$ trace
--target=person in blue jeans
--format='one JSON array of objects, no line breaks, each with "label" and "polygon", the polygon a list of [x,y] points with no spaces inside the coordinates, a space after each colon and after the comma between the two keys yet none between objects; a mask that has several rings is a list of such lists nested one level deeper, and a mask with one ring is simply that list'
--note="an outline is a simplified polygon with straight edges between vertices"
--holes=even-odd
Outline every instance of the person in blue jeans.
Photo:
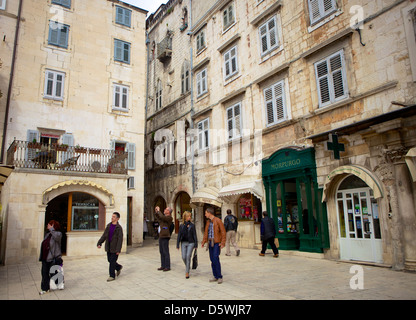
[{"label": "person in blue jeans", "polygon": [[180,225],[177,240],[177,248],[179,251],[179,244],[181,244],[182,255],[182,259],[185,265],[186,269],[185,277],[189,280],[189,276],[191,257],[193,250],[197,248],[197,238],[195,225],[191,222],[191,214],[188,210],[183,213],[183,224]]},{"label": "person in blue jeans", "polygon": [[205,217],[208,219],[206,223],[204,237],[202,243],[203,248],[206,242],[208,245],[213,275],[213,277],[210,282],[218,281],[220,285],[223,281],[223,277],[221,271],[221,266],[219,257],[220,255],[221,249],[225,247],[226,237],[226,231],[223,223],[221,219],[215,217],[214,212],[215,212],[212,207],[208,207],[205,212]]}]

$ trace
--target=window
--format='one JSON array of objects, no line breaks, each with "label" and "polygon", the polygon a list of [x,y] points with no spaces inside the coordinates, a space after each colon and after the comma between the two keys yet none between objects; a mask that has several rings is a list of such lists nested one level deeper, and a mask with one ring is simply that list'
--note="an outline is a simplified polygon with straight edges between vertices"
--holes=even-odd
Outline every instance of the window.
[{"label": "window", "polygon": [[181,75],[181,93],[184,94],[190,91],[190,69],[189,62],[187,61],[185,61],[182,66]]},{"label": "window", "polygon": [[72,195],[72,212],[71,231],[77,231],[98,230],[101,223],[100,222],[105,218],[105,214],[100,208],[100,204],[98,199],[86,193],[74,192]]},{"label": "window", "polygon": [[114,42],[114,60],[117,61],[129,64],[130,62],[130,50],[131,44],[127,42],[121,40],[115,39]]},{"label": "window", "polygon": [[198,122],[197,126],[198,130],[198,140],[199,150],[204,150],[209,148],[209,118],[208,118]]},{"label": "window", "polygon": [[234,6],[234,4],[232,3],[228,5],[227,6],[223,11],[223,29],[224,31],[230,27],[235,21]]},{"label": "window", "polygon": [[333,54],[325,59],[315,63],[315,68],[320,108],[330,104],[348,97],[345,66],[343,50]]},{"label": "window", "polygon": [[260,26],[259,31],[260,38],[261,54],[263,55],[268,53],[274,49],[278,47],[279,43],[278,42],[277,25],[276,21],[276,17],[273,17],[264,24]]},{"label": "window", "polygon": [[48,44],[64,48],[68,47],[69,26],[58,22],[52,21],[50,21],[49,26],[49,35]]},{"label": "window", "polygon": [[65,73],[55,71],[51,70],[46,70],[45,74],[45,78],[44,97],[49,99],[62,100],[63,100]]},{"label": "window", "polygon": [[203,49],[204,49],[206,45],[205,42],[205,30],[201,30],[197,35],[196,39],[197,53]]},{"label": "window", "polygon": [[0,10],[5,10],[6,8],[6,2],[8,1],[4,0],[0,0]]},{"label": "window", "polygon": [[128,106],[129,91],[129,87],[117,84],[114,84],[113,99],[113,109],[115,109],[124,111],[128,111],[129,107]]},{"label": "window", "polygon": [[156,105],[156,111],[160,109],[161,109],[162,105],[162,83],[160,79],[157,82],[156,93],[156,97],[155,101]]},{"label": "window", "polygon": [[135,189],[135,178],[136,177],[132,176],[128,178],[127,183],[128,190],[133,189]]},{"label": "window", "polygon": [[52,0],[51,4],[57,4],[67,8],[71,8],[71,0]]},{"label": "window", "polygon": [[233,140],[231,139],[239,138],[241,135],[241,104],[239,103],[230,107],[226,109],[227,117],[227,124],[228,136],[228,140]]},{"label": "window", "polygon": [[337,7],[336,0],[308,0],[309,9],[310,21],[311,25],[315,24],[332,13],[337,10]]},{"label": "window", "polygon": [[[130,170],[135,170],[136,167],[135,162],[136,164],[136,159],[135,155],[136,151],[136,146],[134,143],[120,142],[115,140],[111,140],[110,146],[111,150],[115,150],[116,155],[119,155],[125,153],[126,151],[128,155],[127,160],[127,168]],[[112,170],[116,169],[118,168],[114,166],[113,168],[112,166]],[[120,164],[115,164],[118,165]]]},{"label": "window", "polygon": [[266,121],[268,126],[278,123],[287,119],[287,115],[285,99],[284,88],[284,79],[275,84],[265,89],[264,88],[264,92],[266,115]]},{"label": "window", "polygon": [[207,68],[196,74],[197,88],[197,96],[200,96],[208,91],[207,88]]},{"label": "window", "polygon": [[232,48],[224,54],[224,62],[225,78],[228,78],[237,73],[238,73],[238,69],[237,52],[237,46],[235,46]]},{"label": "window", "polygon": [[116,23],[122,25],[129,27],[131,27],[131,17],[132,11],[128,9],[124,8],[120,6],[116,6]]}]

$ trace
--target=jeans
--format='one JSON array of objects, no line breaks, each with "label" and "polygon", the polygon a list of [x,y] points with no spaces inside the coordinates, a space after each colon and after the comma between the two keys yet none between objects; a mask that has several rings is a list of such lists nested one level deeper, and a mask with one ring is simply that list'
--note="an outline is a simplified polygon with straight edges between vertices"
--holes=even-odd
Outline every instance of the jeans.
[{"label": "jeans", "polygon": [[190,266],[191,258],[195,243],[191,243],[187,241],[183,241],[181,244],[182,259],[186,267],[186,273],[189,273],[190,269]]},{"label": "jeans", "polygon": [[170,269],[170,259],[169,246],[169,242],[170,238],[159,238],[159,248],[161,259],[161,267],[164,268]]},{"label": "jeans", "polygon": [[211,263],[211,264],[213,275],[216,279],[222,279],[221,268],[220,260],[219,257],[221,249],[220,248],[220,244],[216,242],[212,248],[210,244],[209,245],[209,252]]},{"label": "jeans", "polygon": [[118,257],[119,256],[115,253],[113,253],[107,252],[107,256],[109,264],[109,273],[110,277],[115,278],[115,273],[116,269],[118,272],[121,268],[121,265],[117,263]]}]

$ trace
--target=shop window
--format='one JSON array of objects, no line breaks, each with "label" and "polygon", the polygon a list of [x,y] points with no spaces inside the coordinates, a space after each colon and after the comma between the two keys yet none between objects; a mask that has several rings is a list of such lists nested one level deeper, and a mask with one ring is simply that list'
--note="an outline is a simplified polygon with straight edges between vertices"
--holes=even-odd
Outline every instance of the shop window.
[{"label": "shop window", "polygon": [[100,203],[98,199],[86,193],[74,192],[72,195],[72,210],[71,231],[87,231],[98,230],[102,229],[103,223],[105,216],[104,207]]},{"label": "shop window", "polygon": [[261,221],[260,220],[260,216],[262,211],[261,205],[261,201],[250,193],[248,193],[241,196],[237,203],[238,209],[238,219],[243,220],[251,220],[257,222]]}]

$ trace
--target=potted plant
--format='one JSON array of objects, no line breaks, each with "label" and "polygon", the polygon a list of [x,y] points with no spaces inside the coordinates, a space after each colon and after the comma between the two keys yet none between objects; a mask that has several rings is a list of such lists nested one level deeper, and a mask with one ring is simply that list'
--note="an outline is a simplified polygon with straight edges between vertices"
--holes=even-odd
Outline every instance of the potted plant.
[{"label": "potted plant", "polygon": [[28,143],[28,148],[35,149],[40,149],[41,147],[41,143],[38,143],[36,139],[33,139],[33,141]]},{"label": "potted plant", "polygon": [[56,151],[67,151],[68,147],[68,145],[64,144],[59,145],[58,143],[56,146]]},{"label": "potted plant", "polygon": [[75,152],[80,153],[86,153],[87,151],[87,149],[83,147],[81,147],[78,145],[76,146],[75,147]]},{"label": "potted plant", "polygon": [[90,148],[89,151],[90,154],[100,154],[101,153],[101,149],[98,149]]}]

